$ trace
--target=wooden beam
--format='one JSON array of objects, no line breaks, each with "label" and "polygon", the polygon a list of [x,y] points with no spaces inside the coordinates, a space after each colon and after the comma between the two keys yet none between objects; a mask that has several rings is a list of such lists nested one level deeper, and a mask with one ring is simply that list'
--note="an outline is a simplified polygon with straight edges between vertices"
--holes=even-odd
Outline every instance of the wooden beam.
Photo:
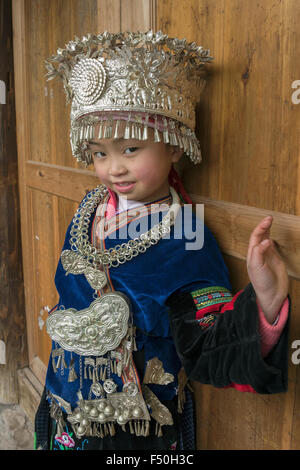
[{"label": "wooden beam", "polygon": [[[195,204],[204,204],[205,222],[215,236],[223,253],[246,260],[249,239],[251,232],[261,219],[268,215],[273,215],[273,222],[271,230],[271,238],[276,242],[279,252],[286,263],[289,275],[296,279],[300,279],[300,217],[294,215],[222,201],[218,201],[192,194],[192,199]],[[91,171],[70,169],[65,167],[38,162],[28,161],[26,165],[26,179],[30,187],[79,202],[88,191],[99,184],[99,180]]]},{"label": "wooden beam", "polygon": [[32,188],[36,189],[68,199],[73,201],[80,202],[86,193],[98,185],[99,185],[99,180],[92,171],[71,168],[62,166],[32,161],[26,161],[26,175],[27,185]]},{"label": "wooden beam", "polygon": [[232,203],[224,201],[218,201],[192,194],[190,195],[195,204],[204,204],[204,219],[206,224],[211,230],[215,236],[223,253],[230,255],[234,257],[246,260],[248,247],[249,238],[254,228],[262,219],[268,215],[273,215],[273,223],[271,229],[270,236],[276,243],[277,249],[284,260],[286,264],[289,276],[296,279],[300,279],[300,217],[284,213]]},{"label": "wooden beam", "polygon": [[[20,208],[21,233],[22,247],[23,269],[25,293],[26,314],[30,315],[34,308],[32,292],[33,269],[32,256],[32,244],[30,239],[31,233],[31,221],[28,215],[28,211],[25,170],[25,161],[29,158],[30,152],[29,137],[29,112],[28,91],[26,67],[26,59],[28,52],[26,48],[26,22],[25,4],[24,0],[13,0],[12,2],[14,65],[15,91],[16,122],[17,138],[18,160]],[[27,338],[33,338],[33,333],[31,326],[30,319],[28,317],[27,322]],[[28,359],[34,356],[32,345],[28,340]]]}]

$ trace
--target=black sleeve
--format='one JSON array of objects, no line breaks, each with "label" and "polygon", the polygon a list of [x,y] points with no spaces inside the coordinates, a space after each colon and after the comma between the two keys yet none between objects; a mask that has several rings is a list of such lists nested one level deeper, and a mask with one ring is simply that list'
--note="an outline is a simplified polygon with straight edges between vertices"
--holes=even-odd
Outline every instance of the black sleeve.
[{"label": "black sleeve", "polygon": [[167,301],[171,329],[178,355],[189,379],[218,387],[224,387],[233,383],[249,385],[258,393],[267,394],[283,392],[287,391],[288,375],[288,320],[279,340],[267,357],[263,359],[261,353],[258,311],[256,303],[256,294],[250,282],[231,304],[230,309],[226,308],[215,315],[214,320],[209,327],[205,329],[201,328],[195,314],[196,310],[194,301],[190,293],[184,292],[178,292],[171,295]]}]

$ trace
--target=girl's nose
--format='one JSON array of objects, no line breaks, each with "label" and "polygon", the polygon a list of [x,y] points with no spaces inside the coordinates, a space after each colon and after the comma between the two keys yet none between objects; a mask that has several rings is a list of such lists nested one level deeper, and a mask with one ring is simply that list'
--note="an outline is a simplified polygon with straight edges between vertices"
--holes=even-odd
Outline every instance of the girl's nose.
[{"label": "girl's nose", "polygon": [[123,163],[118,159],[112,159],[112,161],[110,163],[109,172],[110,176],[117,176],[122,175],[127,173],[127,170]]}]

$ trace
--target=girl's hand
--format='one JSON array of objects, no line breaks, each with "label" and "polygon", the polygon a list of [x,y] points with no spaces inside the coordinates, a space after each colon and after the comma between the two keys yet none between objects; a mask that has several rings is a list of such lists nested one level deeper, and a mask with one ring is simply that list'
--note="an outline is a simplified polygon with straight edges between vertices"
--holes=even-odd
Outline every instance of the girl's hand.
[{"label": "girl's hand", "polygon": [[250,237],[247,258],[247,269],[250,280],[256,293],[257,299],[264,313],[266,320],[271,324],[274,322],[281,308],[283,302],[288,294],[288,276],[285,264],[278,252],[275,246],[274,241],[269,238],[271,225],[273,220],[273,216],[268,216],[259,223],[253,231]]}]

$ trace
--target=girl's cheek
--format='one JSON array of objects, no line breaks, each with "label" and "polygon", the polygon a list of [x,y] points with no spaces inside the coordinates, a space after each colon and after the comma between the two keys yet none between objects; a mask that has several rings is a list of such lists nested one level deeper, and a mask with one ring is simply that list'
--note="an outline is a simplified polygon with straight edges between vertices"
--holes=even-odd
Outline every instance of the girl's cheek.
[{"label": "girl's cheek", "polygon": [[155,176],[155,169],[153,172],[153,168],[145,166],[135,170],[135,176],[139,178],[138,179],[147,181],[147,180],[151,181]]}]

